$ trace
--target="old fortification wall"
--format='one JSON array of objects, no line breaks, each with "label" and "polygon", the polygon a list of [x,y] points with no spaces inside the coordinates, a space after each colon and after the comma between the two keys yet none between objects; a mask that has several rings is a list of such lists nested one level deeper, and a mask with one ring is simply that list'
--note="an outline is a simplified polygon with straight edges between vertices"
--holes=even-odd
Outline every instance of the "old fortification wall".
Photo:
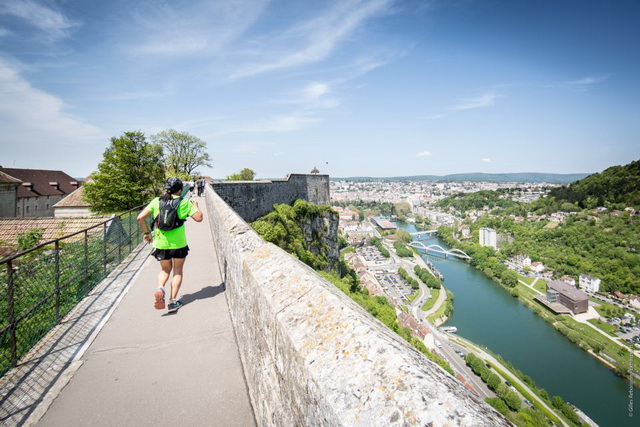
[{"label": "old fortification wall", "polygon": [[286,178],[279,180],[245,181],[229,181],[212,183],[212,186],[216,193],[246,221],[251,222],[272,211],[274,204],[291,204],[298,198],[315,204],[324,205],[330,204],[329,176],[316,174],[290,174]]},{"label": "old fortification wall", "polygon": [[412,425],[458,425],[491,426],[508,424],[505,419],[487,405],[481,402],[442,369],[431,362],[361,308],[315,272],[277,247],[262,240],[211,188],[206,188],[206,196],[209,222],[225,277],[226,292],[255,415],[259,425],[389,426]]}]

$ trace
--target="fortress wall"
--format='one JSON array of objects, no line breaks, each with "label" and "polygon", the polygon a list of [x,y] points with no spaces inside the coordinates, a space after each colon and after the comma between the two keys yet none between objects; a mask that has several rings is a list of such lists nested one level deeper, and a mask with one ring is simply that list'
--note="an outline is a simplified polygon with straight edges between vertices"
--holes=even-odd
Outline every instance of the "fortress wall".
[{"label": "fortress wall", "polygon": [[410,425],[469,425],[480,426],[510,425],[501,415],[475,397],[458,382],[353,302],[345,295],[311,269],[279,248],[262,240],[210,186],[206,188],[206,199],[209,222],[223,271],[228,301],[255,416],[259,425],[391,426]]},{"label": "fortress wall", "polygon": [[290,174],[285,179],[277,180],[247,181],[232,181],[216,182],[211,185],[216,193],[246,221],[251,222],[273,210],[273,204],[291,204],[297,199],[302,199],[315,204],[326,205],[330,204],[329,183],[329,176],[313,174]]}]

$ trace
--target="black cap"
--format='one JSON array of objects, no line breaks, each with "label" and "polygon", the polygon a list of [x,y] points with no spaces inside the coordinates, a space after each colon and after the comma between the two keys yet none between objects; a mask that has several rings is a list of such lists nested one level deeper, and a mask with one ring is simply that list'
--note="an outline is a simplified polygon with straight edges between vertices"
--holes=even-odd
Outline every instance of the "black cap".
[{"label": "black cap", "polygon": [[166,191],[167,190],[172,194],[177,192],[183,189],[183,185],[182,181],[178,178],[174,177],[171,177],[166,180],[164,187]]}]

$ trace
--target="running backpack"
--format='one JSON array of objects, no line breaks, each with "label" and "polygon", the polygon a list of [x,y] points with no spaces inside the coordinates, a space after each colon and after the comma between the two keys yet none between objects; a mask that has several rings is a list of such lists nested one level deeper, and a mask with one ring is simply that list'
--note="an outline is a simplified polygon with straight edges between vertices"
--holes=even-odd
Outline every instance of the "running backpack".
[{"label": "running backpack", "polygon": [[160,207],[159,209],[159,213],[155,220],[155,227],[165,231],[176,229],[184,224],[185,220],[178,218],[178,207],[182,200],[182,197],[178,197],[167,201],[159,200]]}]

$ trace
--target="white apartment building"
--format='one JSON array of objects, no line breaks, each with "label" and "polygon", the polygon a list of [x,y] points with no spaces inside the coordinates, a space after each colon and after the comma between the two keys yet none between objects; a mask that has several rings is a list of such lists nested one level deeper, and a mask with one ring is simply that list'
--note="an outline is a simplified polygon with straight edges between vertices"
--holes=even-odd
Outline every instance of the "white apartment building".
[{"label": "white apartment building", "polygon": [[598,292],[600,287],[601,279],[584,274],[579,275],[579,287],[584,291],[593,293]]},{"label": "white apartment building", "polygon": [[484,227],[479,229],[479,242],[481,246],[488,246],[493,248],[497,250],[497,232],[493,229]]}]

